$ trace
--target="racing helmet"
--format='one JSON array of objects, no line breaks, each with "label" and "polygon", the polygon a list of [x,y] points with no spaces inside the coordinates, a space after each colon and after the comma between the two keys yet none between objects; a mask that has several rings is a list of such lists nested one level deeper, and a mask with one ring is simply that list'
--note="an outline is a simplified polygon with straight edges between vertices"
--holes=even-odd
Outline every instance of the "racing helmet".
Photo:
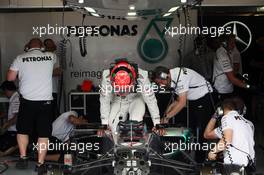
[{"label": "racing helmet", "polygon": [[114,87],[114,92],[120,95],[128,94],[131,90],[131,88],[135,85],[137,76],[136,68],[125,59],[119,59],[121,60],[117,60],[113,67],[111,68],[110,73],[110,78],[113,89]]}]

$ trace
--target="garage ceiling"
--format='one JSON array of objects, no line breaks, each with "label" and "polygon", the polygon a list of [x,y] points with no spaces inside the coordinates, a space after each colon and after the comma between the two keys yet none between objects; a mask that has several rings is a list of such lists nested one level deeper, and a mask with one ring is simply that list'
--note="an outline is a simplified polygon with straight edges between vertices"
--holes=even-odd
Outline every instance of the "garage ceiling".
[{"label": "garage ceiling", "polygon": [[[147,6],[151,4],[158,8],[166,6],[170,6],[174,4],[179,2],[181,0],[84,0],[85,2],[98,6],[98,5],[102,7],[104,6],[112,8],[122,8],[127,4],[140,4],[142,8]],[[64,0],[0,0],[0,8],[37,8],[41,7],[45,8],[56,7],[62,7],[63,1]],[[203,5],[206,6],[264,6],[264,0],[210,0],[203,0]],[[70,0],[73,1],[79,1],[77,0]]]},{"label": "garage ceiling", "polygon": [[[83,3],[79,3],[80,0],[65,0],[66,4],[66,10],[70,10],[74,9],[85,13],[84,7],[91,7],[95,9],[98,14],[116,16],[126,16],[130,6],[133,5],[138,16],[153,16],[159,14],[164,15],[172,7],[178,6],[182,5],[181,0],[83,0]],[[261,12],[258,12],[256,7],[260,7],[264,5],[264,0],[203,0],[202,4],[204,11],[208,10],[208,13],[212,12],[218,13],[218,12],[222,13],[226,11],[229,12],[247,13],[249,11],[254,12],[260,13],[264,13],[264,6]],[[63,0],[0,0],[0,12],[34,11],[49,11],[56,10],[61,11],[63,4]],[[195,4],[198,0],[187,0],[187,4]],[[237,8],[238,5],[241,8]]]}]

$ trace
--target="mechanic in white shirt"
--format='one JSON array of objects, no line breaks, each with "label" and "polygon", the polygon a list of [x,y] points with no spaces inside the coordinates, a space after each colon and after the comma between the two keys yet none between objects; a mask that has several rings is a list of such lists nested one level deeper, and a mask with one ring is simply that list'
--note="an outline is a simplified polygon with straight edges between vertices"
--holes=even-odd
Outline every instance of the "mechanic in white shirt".
[{"label": "mechanic in white shirt", "polygon": [[222,36],[220,39],[222,45],[217,49],[216,54],[216,59],[214,60],[213,79],[213,85],[217,92],[220,99],[223,99],[231,96],[234,90],[233,85],[237,86],[241,88],[250,88],[250,85],[249,85],[237,78],[236,79],[235,73],[232,66],[231,58],[228,52],[229,52],[228,47],[229,36]]},{"label": "mechanic in white shirt", "polygon": [[82,116],[78,117],[78,116],[77,112],[73,111],[69,111],[62,114],[53,122],[52,127],[52,136],[57,138],[58,139],[62,142],[68,142],[70,133],[76,125],[86,124],[89,122]]},{"label": "mechanic in white shirt", "polygon": [[[52,137],[49,138],[49,143],[56,144],[62,143],[66,143],[69,141],[69,137],[71,133],[76,125],[86,124],[89,122],[82,116],[78,116],[78,113],[74,111],[70,111],[63,113],[53,122],[52,127]],[[68,150],[52,150],[50,153],[49,151],[45,159],[47,161],[62,161],[64,156],[64,153]]]},{"label": "mechanic in white shirt", "polygon": [[[58,105],[58,91],[59,85],[58,87],[59,79],[59,78],[62,74],[62,69],[60,67],[59,60],[58,58],[54,66],[52,82],[52,93],[53,99],[52,103],[53,111],[53,120],[55,120],[58,116],[59,112]],[[49,38],[47,39],[45,39],[43,43],[45,48],[45,52],[50,52],[54,54],[57,49],[57,47],[53,40]]]},{"label": "mechanic in white shirt", "polygon": [[[209,160],[216,160],[218,153],[223,151],[224,155],[224,164],[232,164],[246,167],[249,165],[250,161],[254,161],[255,157],[254,144],[254,125],[248,120],[243,117],[245,113],[245,107],[244,103],[241,99],[236,97],[235,97],[225,99],[217,109],[217,111],[210,120],[204,133],[204,137],[207,139],[220,139],[216,146],[209,152],[208,156]],[[221,124],[217,129],[216,126],[217,119],[221,119]]]},{"label": "mechanic in white shirt", "polygon": [[[168,68],[162,66],[158,66],[154,71],[153,80],[160,86],[164,86],[168,88],[173,88],[178,97],[174,102],[170,104],[165,112],[165,116],[162,120],[162,123],[168,123],[170,119],[179,113],[186,105],[188,99],[189,105],[189,114],[190,118],[189,121],[190,127],[194,132],[199,130],[199,138],[196,139],[201,143],[203,142],[203,138],[201,133],[203,133],[207,123],[208,122],[213,111],[213,100],[211,94],[213,90],[209,82],[202,76],[193,70],[183,67],[177,67],[169,70]],[[202,151],[198,151],[196,157],[198,162],[203,162],[206,153]]]},{"label": "mechanic in white shirt", "polygon": [[[116,61],[115,65],[110,69],[104,70],[100,87],[100,108],[101,118],[102,124],[109,126],[113,133],[115,133],[118,125],[119,121],[127,121],[129,113],[129,120],[142,121],[145,114],[145,103],[147,104],[149,111],[151,115],[154,126],[160,123],[160,119],[159,110],[156,98],[150,83],[148,76],[148,72],[141,69],[137,68],[137,65],[130,63],[125,59],[121,59]],[[137,92],[137,87],[141,88]],[[102,135],[100,132],[97,134]]]},{"label": "mechanic in white shirt", "polygon": [[14,82],[9,81],[5,81],[1,84],[0,88],[3,90],[6,97],[9,98],[9,102],[8,115],[7,113],[8,118],[1,128],[1,131],[3,131],[0,136],[0,156],[5,156],[10,154],[17,149],[16,133],[17,135],[16,129],[17,113],[18,113],[20,101],[19,99],[19,95],[17,91],[17,88]]},{"label": "mechanic in white shirt", "polygon": [[39,147],[38,152],[38,162],[36,166],[38,167],[38,174],[44,174],[46,170],[45,168],[44,161],[46,155],[47,149],[48,139],[51,135],[52,129],[52,107],[51,102],[53,98],[52,95],[52,81],[53,67],[56,62],[56,58],[54,54],[42,52],[42,42],[39,38],[34,38],[30,40],[29,45],[29,50],[25,53],[18,55],[11,65],[7,74],[7,81],[15,81],[18,75],[19,85],[19,91],[21,95],[20,104],[17,123],[16,127],[17,129],[17,139],[20,152],[20,158],[16,165],[17,169],[26,169],[28,166],[28,160],[26,152],[29,141],[29,135],[32,135],[34,130],[36,130],[36,134],[38,138],[38,143]]},{"label": "mechanic in white shirt", "polygon": [[[195,119],[195,117],[197,121],[192,124],[198,124],[197,122],[205,123],[208,120],[204,116],[209,115],[212,111],[212,107],[210,94],[213,90],[209,82],[203,77],[199,74],[193,70],[188,68],[182,67],[177,67],[169,70],[169,69],[165,67],[159,66],[154,71],[154,75],[153,79],[158,85],[173,88],[175,93],[179,96],[177,100],[172,103],[168,108],[165,115],[165,118],[162,119],[163,123],[166,123],[177,114],[186,106],[187,100],[191,103],[189,108],[191,113],[190,115]],[[203,116],[201,119],[200,116]]]}]

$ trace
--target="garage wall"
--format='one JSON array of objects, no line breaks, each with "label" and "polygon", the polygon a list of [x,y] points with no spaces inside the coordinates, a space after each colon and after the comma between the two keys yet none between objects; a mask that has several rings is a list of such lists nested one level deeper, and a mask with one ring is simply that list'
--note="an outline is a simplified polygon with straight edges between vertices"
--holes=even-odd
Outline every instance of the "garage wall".
[{"label": "garage wall", "polygon": [[[87,51],[88,53],[86,57],[81,57],[79,49],[79,38],[75,36],[68,37],[72,43],[73,67],[67,67],[65,71],[67,92],[72,89],[73,89],[85,79],[90,79],[97,85],[99,82],[100,77],[98,72],[109,67],[109,64],[113,62],[115,58],[122,57],[126,57],[133,61],[137,62],[141,68],[150,70],[159,65],[173,67],[177,65],[179,60],[177,52],[179,44],[179,35],[172,38],[166,34],[165,39],[168,44],[168,54],[163,60],[155,64],[146,62],[140,57],[137,51],[137,45],[143,33],[149,24],[150,20],[133,21],[121,20],[114,20],[91,17],[86,17],[85,21],[85,25],[95,25],[99,26],[104,25],[120,25],[120,27],[127,25],[130,29],[133,25],[137,25],[137,34],[134,36],[117,36],[95,37],[87,36]],[[23,53],[24,45],[32,36],[33,30],[33,26],[47,26],[48,23],[52,26],[60,26],[62,13],[58,12],[45,12],[41,13],[6,13],[0,14],[0,36],[1,56],[2,67],[1,65],[2,78],[4,79],[9,66],[18,54]],[[67,12],[65,15],[65,25],[77,26],[81,24],[82,15],[76,12]],[[192,50],[193,43],[192,45],[193,36],[188,35],[186,39],[186,45],[185,54]],[[190,14],[191,21],[193,26],[197,25],[197,11],[191,11]],[[49,38],[53,38],[58,44],[61,39],[62,38],[58,35],[42,36],[42,39]],[[148,32],[147,37],[150,38],[158,38],[155,30]],[[68,44],[67,51],[67,65],[69,64],[70,49]],[[171,25],[172,26],[179,26],[176,16]],[[84,78],[81,74],[77,74],[81,72],[90,72],[90,75],[85,74]],[[181,18],[182,23],[185,21]],[[163,30],[164,26],[160,25]]]}]

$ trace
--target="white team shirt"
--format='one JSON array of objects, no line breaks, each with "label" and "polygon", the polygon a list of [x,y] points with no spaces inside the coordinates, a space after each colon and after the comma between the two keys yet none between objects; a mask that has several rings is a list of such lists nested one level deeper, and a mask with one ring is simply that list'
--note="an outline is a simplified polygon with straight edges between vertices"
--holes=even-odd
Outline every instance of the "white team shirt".
[{"label": "white team shirt", "polygon": [[180,69],[179,67],[172,69],[170,71],[172,81],[171,82],[171,87],[174,88],[175,88],[177,82],[177,86],[174,93],[179,94],[186,92],[187,92],[187,99],[190,100],[196,100],[204,96],[209,92],[212,92],[212,88],[209,82],[206,81],[205,78],[193,70],[191,69],[185,68],[181,68],[181,70],[178,82],[177,81]]},{"label": "white team shirt", "polygon": [[19,89],[20,93],[25,99],[33,101],[52,100],[52,80],[53,66],[56,62],[56,58],[55,54],[52,54],[47,52],[43,52],[37,48],[32,48],[27,52],[20,55],[14,60],[9,70],[17,71],[18,73],[19,85]]},{"label": "white team shirt", "polygon": [[234,49],[230,51],[230,56],[232,65],[236,63],[239,64],[240,67],[239,68],[238,74],[239,72],[242,76],[242,64],[241,57],[240,53],[236,47]]},{"label": "white team shirt", "polygon": [[[254,125],[250,121],[245,119],[243,116],[239,115],[237,111],[230,111],[229,113],[224,116],[221,120],[222,130],[231,129],[233,132],[232,138],[232,142],[231,144],[235,147],[230,147],[228,148],[232,159],[234,164],[247,166],[248,163],[247,152],[254,161],[255,158],[254,143]],[[227,153],[227,151],[224,151],[224,163],[227,164],[231,164],[230,159]],[[214,130],[218,138],[222,138],[222,133],[219,127]],[[246,153],[244,153],[236,149],[236,148],[240,149]]]},{"label": "white team shirt", "polygon": [[56,137],[58,139],[63,142],[66,142],[69,138],[70,132],[73,130],[74,126],[74,125],[69,122],[69,117],[70,115],[74,115],[74,116],[78,117],[78,116],[77,112],[73,111],[69,111],[62,114],[53,122],[52,127],[53,127],[52,132],[52,136]]},{"label": "white team shirt", "polygon": [[225,48],[221,47],[216,51],[216,58],[214,61],[213,78],[214,86],[217,91],[222,94],[231,93],[233,92],[233,86],[232,84],[227,77],[225,73],[233,71],[232,66],[229,55],[228,54]]},{"label": "white team shirt", "polygon": [[[19,111],[20,99],[19,101],[20,96],[19,98],[19,94],[20,93],[16,92],[10,97],[9,101],[8,116],[8,120],[12,119],[18,112]],[[15,124],[11,126],[8,129],[8,131],[16,131],[16,126]]]}]

